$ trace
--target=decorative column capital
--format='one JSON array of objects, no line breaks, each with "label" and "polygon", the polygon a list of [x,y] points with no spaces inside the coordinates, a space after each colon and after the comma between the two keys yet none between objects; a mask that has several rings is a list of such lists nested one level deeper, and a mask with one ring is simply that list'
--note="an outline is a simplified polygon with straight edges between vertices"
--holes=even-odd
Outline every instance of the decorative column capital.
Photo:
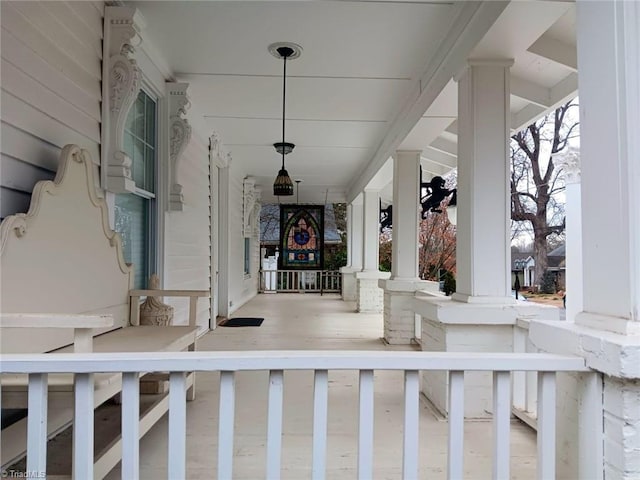
[{"label": "decorative column capital", "polygon": [[184,206],[183,187],[177,182],[178,172],[178,164],[186,147],[189,142],[191,137],[192,129],[187,119],[182,117],[190,106],[187,90],[189,85],[188,83],[184,83],[166,82],[166,89],[168,98],[169,114],[169,156],[171,177],[170,182],[170,187],[169,210],[178,211],[182,211]]},{"label": "decorative column capital", "polygon": [[569,147],[566,153],[556,156],[558,165],[561,167],[564,173],[566,184],[576,184],[581,182],[581,170],[580,151],[573,147]]},{"label": "decorative column capital", "polygon": [[131,175],[131,160],[124,152],[124,130],[127,116],[139,92],[141,75],[136,61],[133,57],[136,48],[141,42],[141,32],[144,27],[144,21],[136,9],[128,7],[105,7],[105,28],[103,46],[103,97],[102,122],[103,129],[102,140],[103,153],[102,157],[103,183],[106,190],[116,193],[135,192],[135,184]]}]

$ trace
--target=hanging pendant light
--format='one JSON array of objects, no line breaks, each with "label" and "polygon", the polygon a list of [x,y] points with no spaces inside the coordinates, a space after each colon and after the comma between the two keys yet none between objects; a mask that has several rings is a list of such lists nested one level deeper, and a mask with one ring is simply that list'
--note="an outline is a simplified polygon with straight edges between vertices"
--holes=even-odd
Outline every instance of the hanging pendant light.
[{"label": "hanging pendant light", "polygon": [[294,193],[293,183],[285,167],[285,155],[289,153],[294,149],[295,145],[285,141],[285,124],[286,102],[286,69],[287,59],[299,58],[302,48],[295,44],[287,43],[281,43],[279,44],[273,44],[269,46],[269,51],[277,58],[283,58],[283,88],[282,119],[282,142],[273,143],[277,153],[281,154],[282,158],[282,165],[275,180],[273,187],[273,194],[276,196],[292,196]]}]

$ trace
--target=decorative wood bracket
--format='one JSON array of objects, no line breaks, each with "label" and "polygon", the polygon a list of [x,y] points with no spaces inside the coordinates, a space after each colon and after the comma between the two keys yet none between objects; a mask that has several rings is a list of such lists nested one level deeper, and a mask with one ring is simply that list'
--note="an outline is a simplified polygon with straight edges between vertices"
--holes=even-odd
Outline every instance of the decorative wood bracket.
[{"label": "decorative wood bracket", "polygon": [[140,88],[140,70],[133,56],[135,49],[141,42],[140,34],[145,24],[135,8],[127,7],[105,7],[105,27],[103,45],[103,87],[102,130],[102,177],[103,187],[108,191],[116,193],[133,192],[136,188],[131,173],[131,160],[124,152],[124,130],[128,112],[136,99]]},{"label": "decorative wood bracket", "polygon": [[183,187],[177,182],[178,164],[185,149],[190,140],[192,131],[191,127],[186,119],[182,117],[190,106],[187,90],[189,84],[183,83],[168,82],[166,83],[169,106],[169,137],[170,141],[169,148],[170,172],[170,187],[169,210],[178,211],[182,211],[184,206]]},{"label": "decorative wood bracket", "polygon": [[260,189],[255,187],[255,179],[248,177],[243,180],[243,237],[252,237],[256,232],[256,224],[255,220],[258,216],[260,208]]}]

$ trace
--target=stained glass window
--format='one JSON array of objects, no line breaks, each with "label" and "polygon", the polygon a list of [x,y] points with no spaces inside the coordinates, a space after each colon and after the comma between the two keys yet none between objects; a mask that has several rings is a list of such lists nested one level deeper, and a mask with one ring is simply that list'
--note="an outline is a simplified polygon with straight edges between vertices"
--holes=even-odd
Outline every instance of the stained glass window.
[{"label": "stained glass window", "polygon": [[296,205],[281,205],[281,223],[280,230],[281,234],[280,243],[281,248],[280,263],[280,269],[323,269],[324,223],[324,206]]}]

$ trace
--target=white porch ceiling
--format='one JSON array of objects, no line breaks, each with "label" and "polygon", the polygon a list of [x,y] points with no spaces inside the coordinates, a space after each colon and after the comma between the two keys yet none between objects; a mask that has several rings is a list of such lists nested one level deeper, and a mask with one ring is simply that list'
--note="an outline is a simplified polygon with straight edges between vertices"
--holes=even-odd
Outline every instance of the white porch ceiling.
[{"label": "white porch ceiling", "polygon": [[352,198],[373,179],[380,184],[378,172],[395,149],[423,150],[423,163],[439,171],[456,163],[455,122],[457,115],[457,88],[451,78],[464,64],[465,58],[514,58],[513,127],[528,122],[577,91],[577,78],[571,64],[575,48],[573,3],[560,2],[487,2],[409,1],[328,1],[130,2],[140,10],[146,22],[145,33],[177,80],[188,82],[192,106],[189,115],[198,133],[205,138],[217,131],[236,164],[243,167],[262,187],[264,202],[275,201],[270,189],[281,160],[271,145],[281,139],[282,62],[271,56],[266,48],[272,43],[286,40],[303,46],[302,57],[288,63],[286,140],[296,144],[296,150],[285,158],[291,178],[303,180],[300,201],[342,201]]}]

